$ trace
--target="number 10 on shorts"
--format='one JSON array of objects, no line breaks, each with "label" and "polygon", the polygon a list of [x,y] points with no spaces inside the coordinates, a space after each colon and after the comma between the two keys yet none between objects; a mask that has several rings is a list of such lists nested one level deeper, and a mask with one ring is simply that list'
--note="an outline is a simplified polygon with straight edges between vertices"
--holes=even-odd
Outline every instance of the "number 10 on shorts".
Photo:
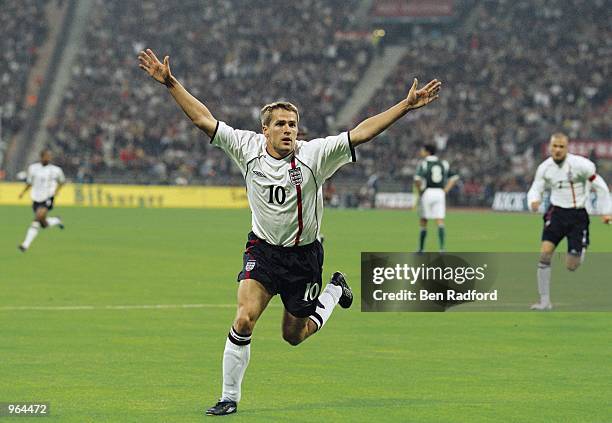
[{"label": "number 10 on shorts", "polygon": [[306,286],[306,287],[303,299],[305,301],[311,301],[318,297],[319,292],[320,290],[320,286],[316,283],[309,282]]}]

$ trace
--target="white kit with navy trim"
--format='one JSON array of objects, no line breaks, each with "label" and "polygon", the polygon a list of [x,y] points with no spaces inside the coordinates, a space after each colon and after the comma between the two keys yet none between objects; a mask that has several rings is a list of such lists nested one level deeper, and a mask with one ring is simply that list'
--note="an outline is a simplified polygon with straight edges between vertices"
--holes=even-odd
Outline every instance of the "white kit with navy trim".
[{"label": "white kit with navy trim", "polygon": [[54,195],[58,185],[65,183],[65,177],[61,168],[51,164],[44,165],[41,163],[33,163],[28,168],[26,182],[31,185],[31,199],[35,202],[42,202],[46,201]]},{"label": "white kit with navy trim", "polygon": [[568,153],[564,161],[559,165],[550,157],[539,165],[532,185],[528,193],[528,204],[541,200],[544,189],[551,189],[551,204],[558,207],[579,209],[585,207],[591,188],[596,189],[598,196],[598,200],[602,202],[601,209],[604,215],[610,212],[609,190],[605,182],[597,173],[594,163],[585,157]]},{"label": "white kit with navy trim", "polygon": [[282,159],[276,159],[267,153],[265,136],[254,132],[234,129],[220,120],[210,143],[224,150],[240,169],[246,183],[248,200],[252,214],[252,230],[256,236],[273,245],[289,247],[308,244],[318,240],[323,211],[323,197],[322,184],[344,164],[355,161],[355,153],[347,132],[334,136],[307,141],[297,140],[294,153]]}]

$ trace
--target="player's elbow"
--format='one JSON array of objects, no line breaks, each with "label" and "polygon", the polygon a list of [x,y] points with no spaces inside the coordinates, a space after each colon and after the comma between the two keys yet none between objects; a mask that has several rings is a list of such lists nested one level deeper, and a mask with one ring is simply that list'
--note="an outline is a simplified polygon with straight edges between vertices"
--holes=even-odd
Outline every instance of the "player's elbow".
[{"label": "player's elbow", "polygon": [[369,141],[374,137],[367,134],[366,131],[361,128],[357,127],[349,132],[349,136],[350,140],[352,146],[355,147]]},{"label": "player's elbow", "polygon": [[200,116],[195,117],[192,121],[196,127],[197,127],[211,137],[214,135],[215,129],[217,124],[216,120],[208,116],[202,115],[198,115]]},{"label": "player's elbow", "polygon": [[205,128],[207,123],[205,117],[201,115],[200,115],[193,118],[192,121],[194,125],[201,129],[203,129]]}]

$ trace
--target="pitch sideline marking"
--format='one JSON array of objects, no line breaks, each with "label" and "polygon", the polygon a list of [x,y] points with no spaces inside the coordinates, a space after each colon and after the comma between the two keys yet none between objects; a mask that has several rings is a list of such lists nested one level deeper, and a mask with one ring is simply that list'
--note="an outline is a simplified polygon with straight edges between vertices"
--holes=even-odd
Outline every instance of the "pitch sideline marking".
[{"label": "pitch sideline marking", "polygon": [[[0,311],[68,311],[91,310],[126,310],[149,309],[188,309],[211,308],[235,308],[237,304],[154,304],[152,305],[108,305],[96,306],[90,305],[56,306],[0,306]],[[278,307],[278,304],[269,304],[268,307]]]}]

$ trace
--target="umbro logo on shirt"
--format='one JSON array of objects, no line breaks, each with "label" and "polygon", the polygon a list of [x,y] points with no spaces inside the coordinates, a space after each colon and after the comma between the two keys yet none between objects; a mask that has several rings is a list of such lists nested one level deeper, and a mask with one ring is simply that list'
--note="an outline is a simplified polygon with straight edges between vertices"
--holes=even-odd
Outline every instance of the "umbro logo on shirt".
[{"label": "umbro logo on shirt", "polygon": [[259,171],[253,170],[253,173],[258,176],[263,177],[265,177],[265,173],[264,175],[263,173]]}]

